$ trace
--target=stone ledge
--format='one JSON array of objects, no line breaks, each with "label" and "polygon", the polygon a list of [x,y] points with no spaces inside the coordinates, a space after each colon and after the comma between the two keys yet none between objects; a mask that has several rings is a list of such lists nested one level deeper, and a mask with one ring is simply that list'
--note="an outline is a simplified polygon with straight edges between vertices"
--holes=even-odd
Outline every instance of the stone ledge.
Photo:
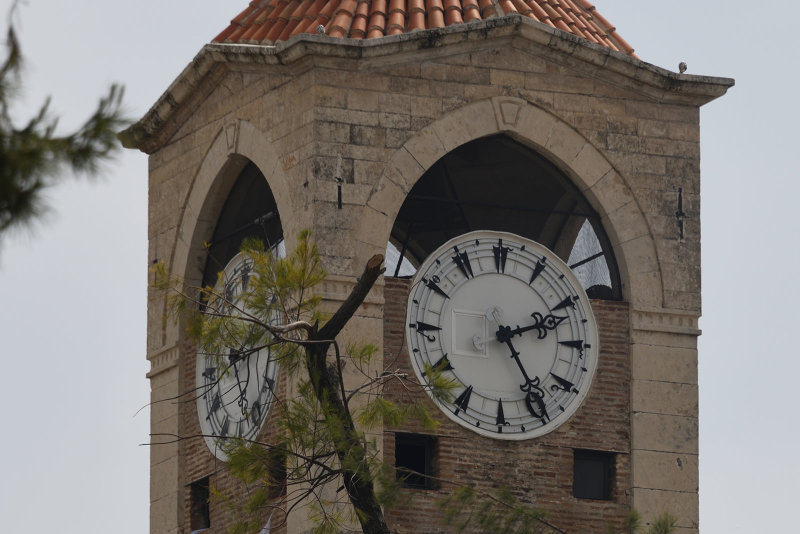
[{"label": "stone ledge", "polygon": [[632,330],[655,332],[673,333],[693,336],[697,336],[701,335],[701,331],[698,327],[699,313],[689,311],[666,309],[633,309],[631,317],[631,324]]},{"label": "stone ledge", "polygon": [[147,355],[147,359],[151,362],[151,370],[145,375],[149,380],[164,372],[177,366],[180,356],[180,348],[176,345],[159,349]]},{"label": "stone ledge", "polygon": [[[344,302],[350,293],[356,282],[356,278],[342,275],[329,274],[323,282],[321,282],[316,293],[321,296],[324,302]],[[381,312],[384,301],[383,297],[376,294],[375,288],[382,288],[384,285],[383,277],[379,277],[372,289],[368,294],[362,305],[366,310],[377,312]]]}]

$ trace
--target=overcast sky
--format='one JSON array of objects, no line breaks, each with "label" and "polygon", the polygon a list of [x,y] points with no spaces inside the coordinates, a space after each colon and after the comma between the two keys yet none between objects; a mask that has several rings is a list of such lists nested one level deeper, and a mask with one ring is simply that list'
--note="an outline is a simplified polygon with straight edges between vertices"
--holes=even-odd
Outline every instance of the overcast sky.
[{"label": "overcast sky", "polygon": [[[798,135],[796,20],[800,20],[799,4],[785,0],[771,3],[768,17],[754,18],[752,2],[693,0],[594,0],[596,6],[645,61],[673,70],[685,60],[689,73],[733,77],[737,83],[726,96],[702,108],[703,335],[700,340],[701,524],[703,534],[782,532],[797,521],[793,513],[800,493],[800,466],[797,459],[800,357],[790,335],[800,325],[797,255],[797,199],[800,194]],[[33,232],[12,236],[0,244],[0,351],[5,377],[0,388],[2,428],[0,435],[0,518],[3,532],[39,534],[54,532],[139,534],[148,531],[148,449],[149,413],[134,415],[149,399],[145,357],[147,160],[141,152],[125,151],[96,182],[70,181],[50,192],[51,213]],[[25,118],[49,95],[63,127],[73,127],[88,115],[110,82],[124,83],[129,114],[140,118],[200,49],[246,6],[249,0],[139,0],[135,2],[100,0],[28,0],[16,16],[27,64],[20,119]],[[12,1],[0,0],[0,19]]]}]

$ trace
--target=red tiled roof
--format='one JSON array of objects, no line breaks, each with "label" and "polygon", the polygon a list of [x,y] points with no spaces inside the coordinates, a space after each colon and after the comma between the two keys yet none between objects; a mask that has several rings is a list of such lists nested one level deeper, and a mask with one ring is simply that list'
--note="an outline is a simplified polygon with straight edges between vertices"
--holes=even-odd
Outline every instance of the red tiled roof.
[{"label": "red tiled roof", "polygon": [[437,28],[498,16],[497,5],[506,14],[517,13],[550,26],[576,35],[592,42],[634,57],[634,49],[619,35],[614,27],[586,0],[495,0],[439,0],[252,0],[247,8],[231,21],[230,25],[212,41],[224,43],[271,44],[301,33],[316,33],[319,26],[323,26],[325,35],[341,38],[370,39],[424,29]]}]

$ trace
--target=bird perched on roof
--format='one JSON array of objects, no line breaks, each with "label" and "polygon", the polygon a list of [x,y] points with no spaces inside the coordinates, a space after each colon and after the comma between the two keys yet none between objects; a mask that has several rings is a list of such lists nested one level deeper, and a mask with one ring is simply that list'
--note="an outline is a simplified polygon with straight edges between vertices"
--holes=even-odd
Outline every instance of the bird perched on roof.
[{"label": "bird perched on roof", "polygon": [[684,62],[680,62],[679,67],[679,71],[680,73],[684,73],[687,69],[687,64]]},{"label": "bird perched on roof", "polygon": [[325,27],[321,24],[317,26],[316,31],[319,34],[325,34]]}]

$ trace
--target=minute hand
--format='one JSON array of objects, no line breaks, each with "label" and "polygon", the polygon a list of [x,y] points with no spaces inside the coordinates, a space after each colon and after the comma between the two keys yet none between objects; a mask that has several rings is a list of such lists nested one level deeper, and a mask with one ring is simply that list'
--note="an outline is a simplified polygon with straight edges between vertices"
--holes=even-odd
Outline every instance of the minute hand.
[{"label": "minute hand", "polygon": [[528,376],[526,371],[519,358],[520,353],[515,350],[511,340],[513,330],[506,326],[500,326],[496,334],[498,341],[507,344],[511,352],[511,358],[515,360],[523,376],[525,383],[520,385],[520,390],[526,393],[525,400],[526,406],[531,414],[545,422],[549,421],[549,416],[547,412],[543,398],[545,392],[539,387],[540,381],[538,376],[532,379]]},{"label": "minute hand", "polygon": [[520,353],[515,350],[511,340],[514,334],[514,330],[507,326],[500,326],[496,334],[497,340],[507,345],[511,352],[511,358],[515,360],[527,384],[520,386],[525,391],[524,387],[534,382],[527,375],[526,371],[519,358]]}]

